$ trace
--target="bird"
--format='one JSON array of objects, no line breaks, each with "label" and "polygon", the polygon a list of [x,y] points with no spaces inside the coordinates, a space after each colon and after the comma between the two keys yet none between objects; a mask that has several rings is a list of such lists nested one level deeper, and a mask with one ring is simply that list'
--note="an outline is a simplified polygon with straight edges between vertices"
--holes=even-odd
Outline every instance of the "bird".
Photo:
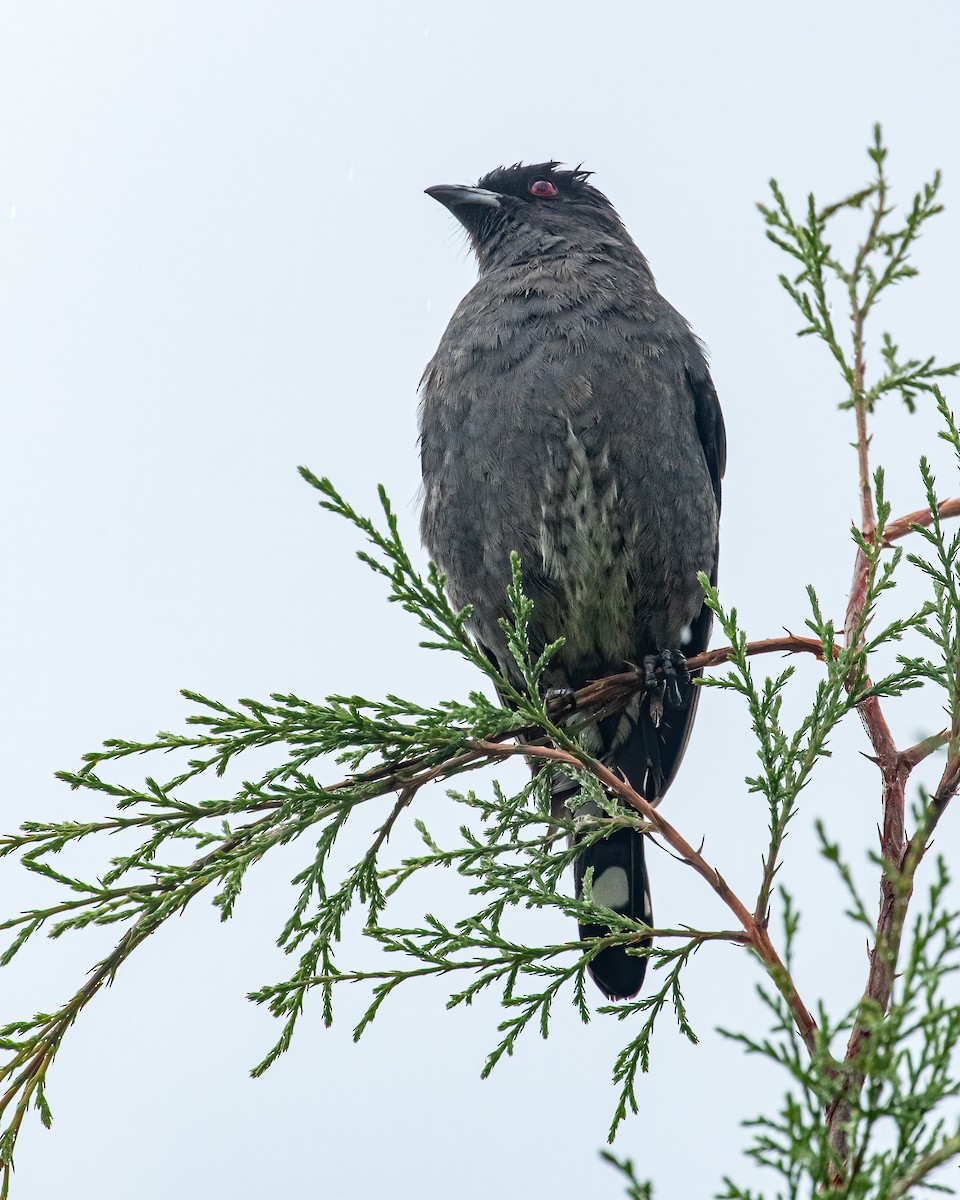
[{"label": "bird", "polygon": [[[544,675],[544,689],[574,692],[590,681],[636,667],[645,683],[627,709],[598,719],[583,735],[584,745],[654,805],[672,784],[687,744],[700,696],[684,664],[707,647],[712,622],[698,573],[716,583],[721,490],[726,458],[725,426],[703,346],[687,322],[658,291],[650,266],[605,195],[590,183],[593,172],[549,162],[498,167],[472,185],[440,185],[425,189],[463,226],[479,267],[477,282],[458,305],[422,378],[419,423],[423,494],[420,535],[456,606],[472,606],[469,629],[485,654],[516,686],[522,686],[500,620],[507,617],[512,551],[519,553],[523,590],[533,603],[528,639],[534,656],[560,637],[565,640]],[[593,902],[653,929],[644,832],[610,822],[610,836],[585,843],[573,866],[578,899],[590,872]],[[587,966],[606,998],[627,1001],[641,990],[648,956],[629,953],[623,943],[602,947]],[[553,776],[553,810],[568,816],[577,785],[570,777]],[[610,927],[591,922],[580,924],[580,939],[602,938]],[[575,808],[575,820],[606,815],[596,804]]]}]

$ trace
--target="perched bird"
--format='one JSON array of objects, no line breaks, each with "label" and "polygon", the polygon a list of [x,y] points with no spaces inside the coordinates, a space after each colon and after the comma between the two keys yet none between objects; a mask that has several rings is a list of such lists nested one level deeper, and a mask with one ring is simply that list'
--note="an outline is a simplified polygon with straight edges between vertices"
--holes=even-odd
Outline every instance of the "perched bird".
[{"label": "perched bird", "polygon": [[[700,343],[683,317],[659,294],[651,270],[606,197],[587,182],[591,172],[548,163],[497,168],[474,185],[426,188],[464,226],[479,263],[479,280],[459,304],[423,377],[420,427],[424,498],[421,534],[457,605],[473,604],[473,634],[502,672],[516,674],[498,619],[506,615],[511,550],[521,555],[524,591],[534,601],[530,638],[534,654],[561,635],[566,641],[552,662],[547,686],[575,690],[589,681],[639,665],[647,685],[630,708],[593,724],[590,749],[652,803],[659,801],[675,776],[691,730],[699,689],[690,686],[683,659],[706,649],[711,622],[697,574],[716,579],[721,480],[726,459],[723,418]],[[603,906],[652,926],[643,834],[622,827],[582,852],[574,869],[578,897],[591,867],[593,898]],[[629,998],[640,990],[647,962],[616,946],[601,951],[590,965],[595,981],[609,998]],[[564,809],[577,788],[571,778],[555,782],[554,807]],[[581,937],[602,936],[606,926],[580,927]]]}]

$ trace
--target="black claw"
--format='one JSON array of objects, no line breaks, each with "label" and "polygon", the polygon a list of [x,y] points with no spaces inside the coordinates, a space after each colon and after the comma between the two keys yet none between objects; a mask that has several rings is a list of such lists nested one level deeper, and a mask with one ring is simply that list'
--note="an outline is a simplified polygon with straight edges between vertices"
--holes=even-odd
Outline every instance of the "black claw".
[{"label": "black claw", "polygon": [[650,654],[644,656],[643,661],[644,684],[647,690],[651,692],[658,692],[662,685],[656,676],[657,667],[661,664],[657,655]]},{"label": "black claw", "polygon": [[689,682],[689,674],[684,656],[679,651],[666,649],[661,652],[661,662],[666,683],[665,690],[665,701],[671,707],[677,709],[682,707],[683,701],[680,684]]},{"label": "black claw", "polygon": [[643,675],[644,685],[648,692],[661,698],[671,708],[678,709],[683,707],[682,685],[688,684],[690,680],[685,658],[681,652],[671,649],[664,649],[656,653],[645,655],[642,661],[642,669],[637,668],[638,672]]}]

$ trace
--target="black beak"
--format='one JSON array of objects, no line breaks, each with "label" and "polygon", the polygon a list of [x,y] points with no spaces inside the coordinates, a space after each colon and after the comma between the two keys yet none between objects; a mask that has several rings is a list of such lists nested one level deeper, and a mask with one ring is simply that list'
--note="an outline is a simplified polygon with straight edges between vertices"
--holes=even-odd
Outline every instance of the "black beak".
[{"label": "black beak", "polygon": [[438,185],[425,189],[425,193],[438,201],[451,211],[462,206],[482,206],[499,207],[501,203],[499,195],[492,191],[476,187],[453,185]]}]

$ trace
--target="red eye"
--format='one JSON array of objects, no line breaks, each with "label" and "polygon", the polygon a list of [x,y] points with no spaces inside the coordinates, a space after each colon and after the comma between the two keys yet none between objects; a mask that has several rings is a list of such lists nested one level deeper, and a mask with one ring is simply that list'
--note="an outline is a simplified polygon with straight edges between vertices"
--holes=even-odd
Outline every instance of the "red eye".
[{"label": "red eye", "polygon": [[528,189],[531,194],[538,197],[552,197],[557,195],[558,189],[551,181],[541,179],[531,182]]}]

